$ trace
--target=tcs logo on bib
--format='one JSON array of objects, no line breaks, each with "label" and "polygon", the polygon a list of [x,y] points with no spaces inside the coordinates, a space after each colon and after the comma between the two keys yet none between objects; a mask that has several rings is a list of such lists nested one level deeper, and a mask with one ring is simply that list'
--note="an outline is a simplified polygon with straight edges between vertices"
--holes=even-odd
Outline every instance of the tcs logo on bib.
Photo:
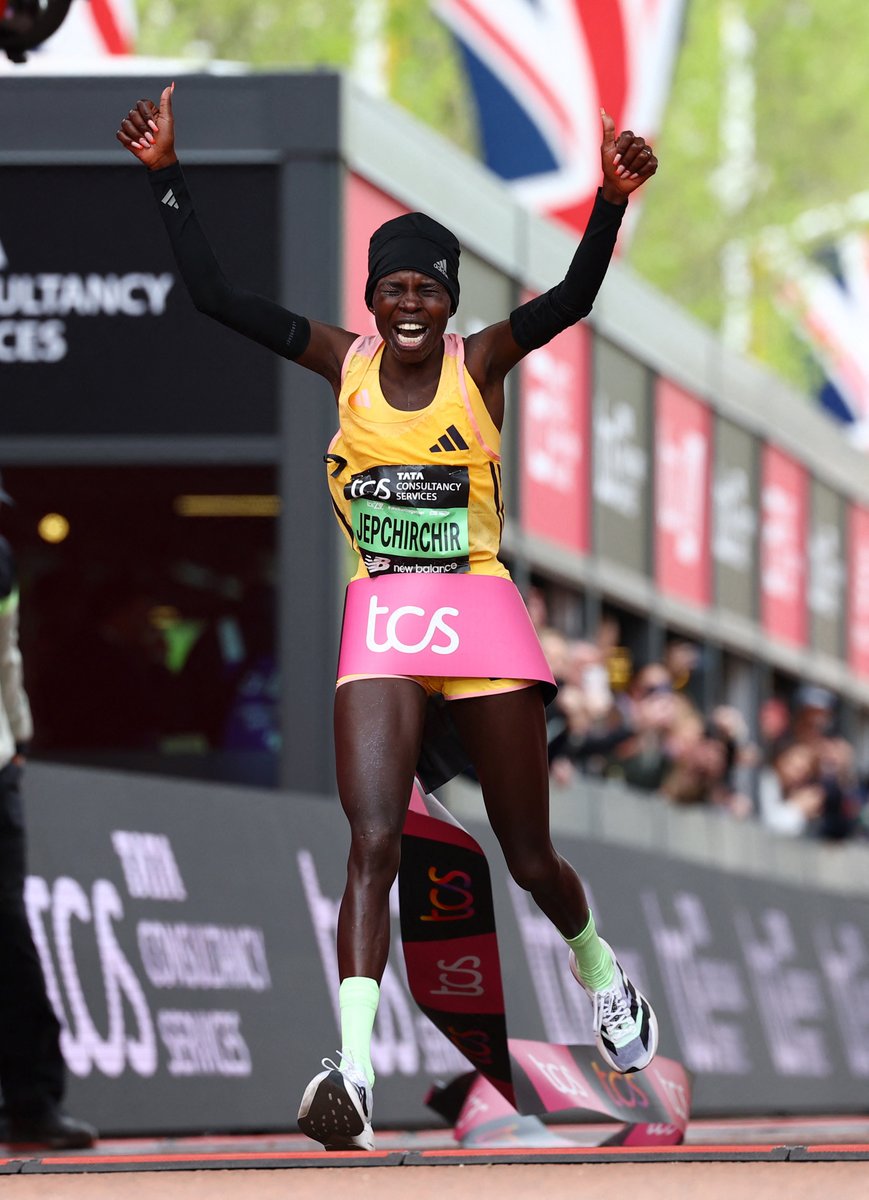
[{"label": "tcs logo on bib", "polygon": [[446,621],[445,617],[458,617],[459,609],[444,606],[437,608],[430,617],[424,609],[414,605],[405,605],[390,611],[389,605],[378,605],[378,596],[372,595],[369,602],[366,636],[366,645],[371,652],[382,653],[392,650],[407,654],[415,654],[430,648],[433,653],[447,655],[455,653],[460,641],[457,631]]}]

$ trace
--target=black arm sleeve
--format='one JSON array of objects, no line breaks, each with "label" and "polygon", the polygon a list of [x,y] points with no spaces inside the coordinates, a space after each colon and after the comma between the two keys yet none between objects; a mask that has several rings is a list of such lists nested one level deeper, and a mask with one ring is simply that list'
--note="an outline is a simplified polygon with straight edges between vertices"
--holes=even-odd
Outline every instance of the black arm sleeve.
[{"label": "black arm sleeve", "polygon": [[564,280],[546,293],[516,308],[510,315],[511,329],[515,342],[527,352],[546,344],[555,336],[584,317],[590,312],[609,265],[626,205],[612,204],[603,198],[602,192],[599,188],[597,196],[584,233]]},{"label": "black arm sleeve", "polygon": [[293,360],[303,353],[310,341],[310,325],[308,320],[267,299],[234,286],[225,278],[196,215],[180,165],[176,163],[163,169],[148,172],[149,181],[160,209],[180,273],[197,310],[285,357]]}]

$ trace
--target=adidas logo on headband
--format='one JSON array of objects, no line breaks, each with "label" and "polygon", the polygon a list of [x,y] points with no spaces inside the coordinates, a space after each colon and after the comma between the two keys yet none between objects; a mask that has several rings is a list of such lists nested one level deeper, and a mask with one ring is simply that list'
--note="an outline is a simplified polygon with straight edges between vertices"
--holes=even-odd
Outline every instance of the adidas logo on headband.
[{"label": "adidas logo on headband", "polygon": [[444,277],[448,278],[448,265],[446,260],[443,259],[433,263],[433,268],[441,273]]}]

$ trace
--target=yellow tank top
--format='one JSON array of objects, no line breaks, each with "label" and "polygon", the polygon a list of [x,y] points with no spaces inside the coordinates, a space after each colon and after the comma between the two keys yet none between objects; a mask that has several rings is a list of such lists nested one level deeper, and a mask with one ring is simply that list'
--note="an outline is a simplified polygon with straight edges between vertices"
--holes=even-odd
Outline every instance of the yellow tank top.
[{"label": "yellow tank top", "polygon": [[354,579],[389,573],[476,573],[510,577],[498,556],[504,516],[500,464],[500,436],[464,363],[464,342],[457,334],[446,334],[440,381],[433,401],[424,409],[409,413],[392,408],[383,395],[378,377],[384,342],[377,335],[359,338],[351,347],[344,363],[339,401],[339,428],[326,454],[331,501],[343,531],[360,558]]}]

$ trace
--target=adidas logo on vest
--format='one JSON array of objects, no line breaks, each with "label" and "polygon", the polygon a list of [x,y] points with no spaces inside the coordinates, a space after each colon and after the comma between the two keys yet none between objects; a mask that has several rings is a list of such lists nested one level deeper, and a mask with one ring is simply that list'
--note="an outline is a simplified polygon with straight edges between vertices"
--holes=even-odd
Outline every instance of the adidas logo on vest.
[{"label": "adidas logo on vest", "polygon": [[460,450],[466,450],[469,448],[467,443],[461,434],[454,425],[450,425],[444,434],[440,437],[436,443],[429,448],[430,452],[437,453],[444,451],[449,452],[454,452]]},{"label": "adidas logo on vest", "polygon": [[170,188],[162,198],[161,203],[177,209],[181,209],[175,197],[172,189]]}]

